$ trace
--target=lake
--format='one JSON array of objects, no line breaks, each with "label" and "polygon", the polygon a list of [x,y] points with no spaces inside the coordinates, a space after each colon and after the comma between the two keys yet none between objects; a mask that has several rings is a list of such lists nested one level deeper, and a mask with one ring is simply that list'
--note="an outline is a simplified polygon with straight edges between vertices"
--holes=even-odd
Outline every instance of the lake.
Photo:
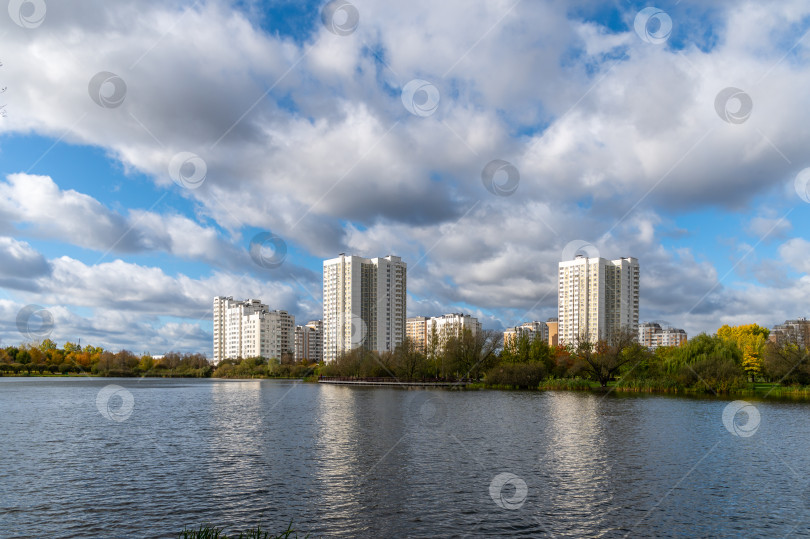
[{"label": "lake", "polygon": [[293,520],[295,528],[316,537],[677,537],[810,537],[810,404],[754,401],[748,408],[725,400],[551,392],[411,390],[333,386],[269,380],[234,381],[185,379],[0,378],[0,537],[176,537],[181,528],[207,523],[241,529],[258,524],[280,533]]}]

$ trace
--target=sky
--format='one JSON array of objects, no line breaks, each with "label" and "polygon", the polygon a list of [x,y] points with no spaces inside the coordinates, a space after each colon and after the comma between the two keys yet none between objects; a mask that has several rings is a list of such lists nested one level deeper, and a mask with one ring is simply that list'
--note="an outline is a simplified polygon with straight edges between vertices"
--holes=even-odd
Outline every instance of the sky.
[{"label": "sky", "polygon": [[370,2],[83,0],[10,0],[7,15],[0,12],[0,212],[0,346],[44,338],[157,354],[172,350],[212,354],[212,297],[256,298],[295,315],[298,324],[321,317],[322,261],[344,252],[372,258],[394,254],[408,263],[408,315],[433,316],[453,312],[473,313],[490,330],[557,316],[557,263],[574,249],[608,258],[637,257],[641,268],[640,319],[684,328],[691,336],[726,324],[757,323],[768,327],[810,312],[810,98],[810,4],[804,0],[676,2],[526,0]]}]

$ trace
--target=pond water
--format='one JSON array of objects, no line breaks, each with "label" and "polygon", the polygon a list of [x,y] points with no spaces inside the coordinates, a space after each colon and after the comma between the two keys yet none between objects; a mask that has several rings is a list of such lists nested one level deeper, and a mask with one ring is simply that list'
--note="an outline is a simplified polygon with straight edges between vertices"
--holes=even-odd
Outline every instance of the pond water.
[{"label": "pond water", "polygon": [[285,381],[257,381],[67,378],[0,378],[0,537],[176,537],[181,529],[209,523],[237,530],[260,524],[279,533],[290,524],[311,537],[473,537],[493,536],[556,537],[810,537],[810,404],[767,401],[736,405],[732,401],[551,392],[412,390],[334,386]]}]

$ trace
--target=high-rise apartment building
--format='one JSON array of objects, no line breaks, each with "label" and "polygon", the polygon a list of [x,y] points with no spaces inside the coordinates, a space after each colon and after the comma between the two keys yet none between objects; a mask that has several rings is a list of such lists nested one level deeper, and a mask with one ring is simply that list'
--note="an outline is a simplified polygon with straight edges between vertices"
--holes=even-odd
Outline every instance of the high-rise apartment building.
[{"label": "high-rise apartment building", "polygon": [[306,359],[309,362],[320,362],[323,358],[323,324],[321,320],[307,322],[306,325],[295,327],[295,357],[296,363]]},{"label": "high-rise apartment building", "polygon": [[624,258],[613,260],[595,257],[591,258],[578,255],[575,259],[559,262],[558,289],[558,332],[560,344],[576,343],[583,338],[595,343],[599,340],[609,339],[620,331],[626,330],[636,334],[638,330],[639,312],[639,266],[637,258]]},{"label": "high-rise apartment building", "polygon": [[548,342],[549,329],[547,324],[543,322],[534,321],[532,322],[527,322],[518,326],[505,330],[503,336],[503,344],[504,348],[513,348],[519,343],[521,338],[526,337],[528,342],[532,342],[536,339],[540,339]]},{"label": "high-rise apartment building", "polygon": [[413,344],[415,350],[424,354],[426,350],[428,318],[421,316],[406,318],[406,336]]},{"label": "high-rise apartment building", "polygon": [[473,336],[478,335],[482,330],[481,323],[474,317],[460,313],[452,313],[436,317],[432,317],[427,321],[426,334],[426,350],[442,351],[449,338],[454,337],[458,338],[468,329]]},{"label": "high-rise apartment building", "polygon": [[391,351],[404,339],[406,331],[406,282],[407,264],[396,256],[370,259],[342,254],[336,258],[325,260],[323,264],[323,302],[324,360],[328,362],[353,349],[361,346],[366,349],[380,352]]},{"label": "high-rise apartment building", "polygon": [[218,363],[224,359],[260,357],[281,359],[283,354],[292,354],[294,345],[294,317],[286,311],[278,310],[271,310],[259,300],[255,299],[240,301],[230,297],[218,296],[213,299],[214,325],[214,362]]},{"label": "high-rise apartment building", "polygon": [[662,327],[659,323],[653,322],[647,322],[639,325],[638,332],[638,340],[641,345],[653,349],[660,347],[677,346],[687,341],[687,335],[685,330],[671,327]]}]

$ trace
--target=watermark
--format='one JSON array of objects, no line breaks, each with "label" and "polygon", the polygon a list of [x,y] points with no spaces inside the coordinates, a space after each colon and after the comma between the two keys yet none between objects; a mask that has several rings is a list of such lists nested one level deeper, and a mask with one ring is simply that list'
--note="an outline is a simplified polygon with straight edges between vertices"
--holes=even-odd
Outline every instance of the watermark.
[{"label": "watermark", "polygon": [[206,178],[207,172],[207,164],[201,157],[191,152],[180,152],[173,156],[169,164],[168,171],[173,182],[182,187],[191,190],[196,189],[202,185]]},{"label": "watermark", "polygon": [[739,437],[751,437],[756,433],[760,425],[761,418],[758,409],[748,402],[738,400],[730,403],[724,408],[722,416],[723,425],[732,434]]},{"label": "watermark", "polygon": [[285,261],[287,254],[287,247],[286,243],[281,237],[269,232],[260,232],[251,239],[249,247],[249,253],[254,263],[263,268],[270,269],[274,269],[280,267]]},{"label": "watermark", "polygon": [[346,0],[332,0],[323,7],[321,14],[322,22],[326,29],[332,33],[341,36],[346,36],[355,32],[359,23],[359,12],[355,6]]},{"label": "watermark", "polygon": [[574,260],[577,255],[583,255],[589,258],[600,258],[600,253],[596,246],[584,240],[574,240],[565,245],[562,251],[561,260],[566,261]]},{"label": "watermark", "polygon": [[[520,182],[520,175],[518,169],[510,163],[504,160],[496,159],[488,163],[483,169],[481,175],[482,182],[485,188],[491,193],[497,196],[511,196],[517,189]],[[506,176],[505,180],[500,182],[495,181],[496,175]]]},{"label": "watermark", "polygon": [[645,42],[653,44],[661,44],[667,41],[670,37],[673,25],[672,21],[669,15],[661,9],[654,7],[646,7],[638,12],[634,21],[634,29],[638,36]]},{"label": "watermark", "polygon": [[16,325],[20,334],[34,341],[46,339],[52,333],[54,326],[54,319],[52,313],[43,307],[31,304],[22,308],[18,313],[16,319]]},{"label": "watermark", "polygon": [[14,23],[23,28],[31,29],[39,27],[44,21],[47,9],[44,0],[9,0],[8,11],[10,17]]},{"label": "watermark", "polygon": [[[6,104],[4,103],[0,105],[0,117],[4,118],[7,117]],[[0,94],[4,94],[7,90],[7,86],[4,86],[0,87]],[[3,67],[3,63],[4,62],[0,61],[0,67]]]},{"label": "watermark", "polygon": [[[753,102],[750,96],[742,90],[734,87],[727,87],[719,92],[715,99],[715,109],[718,115],[723,121],[733,124],[742,124],[750,117],[753,106]],[[737,102],[737,107],[730,106],[732,102]]]},{"label": "watermark", "polygon": [[102,388],[97,395],[96,400],[96,405],[99,412],[102,416],[111,421],[122,422],[128,419],[132,414],[134,407],[134,397],[130,391],[118,385],[112,384]]},{"label": "watermark", "polygon": [[528,493],[528,487],[524,480],[512,473],[504,472],[495,476],[491,482],[489,488],[489,492],[492,499],[501,509],[515,510],[520,509],[525,503]]},{"label": "watermark", "polygon": [[423,390],[417,390],[409,405],[410,416],[420,425],[430,428],[436,428],[442,425],[446,421],[448,413],[448,407],[446,402],[442,396],[438,392]]},{"label": "watermark", "polygon": [[88,85],[88,92],[91,99],[98,105],[103,108],[113,109],[119,107],[124,101],[127,91],[127,86],[123,79],[114,73],[103,71],[93,76]]},{"label": "watermark", "polygon": [[430,82],[419,79],[413,79],[402,88],[401,99],[406,110],[412,114],[422,117],[428,117],[435,113],[438,108],[440,98],[440,94],[438,88]]},{"label": "watermark", "polygon": [[344,342],[348,339],[351,349],[359,348],[365,342],[368,335],[368,328],[366,323],[361,316],[351,313],[341,313],[337,318],[337,338]]},{"label": "watermark", "polygon": [[799,197],[805,202],[810,203],[810,168],[805,168],[797,174],[794,183],[795,190]]}]

